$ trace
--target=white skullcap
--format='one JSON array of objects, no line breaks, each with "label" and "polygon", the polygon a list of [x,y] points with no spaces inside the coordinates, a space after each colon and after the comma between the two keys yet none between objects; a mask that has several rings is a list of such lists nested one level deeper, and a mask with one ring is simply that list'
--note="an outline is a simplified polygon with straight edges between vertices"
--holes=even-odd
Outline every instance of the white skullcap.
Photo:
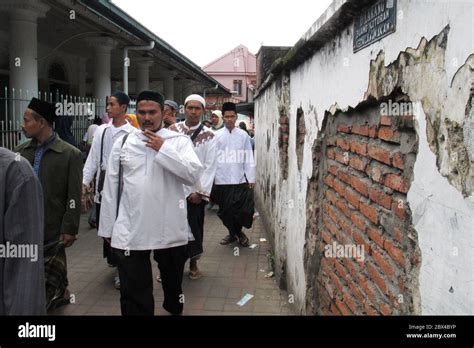
[{"label": "white skullcap", "polygon": [[196,101],[200,102],[203,106],[205,108],[206,108],[206,104],[205,100],[202,96],[195,94],[191,94],[193,95],[188,96],[185,101],[184,105],[185,105],[190,101]]}]

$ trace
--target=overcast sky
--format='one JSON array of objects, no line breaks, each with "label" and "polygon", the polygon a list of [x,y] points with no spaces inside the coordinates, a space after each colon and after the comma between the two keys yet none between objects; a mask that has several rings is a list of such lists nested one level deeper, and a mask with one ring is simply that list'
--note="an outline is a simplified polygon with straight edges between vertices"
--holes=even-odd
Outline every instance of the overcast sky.
[{"label": "overcast sky", "polygon": [[148,0],[112,0],[117,5],[143,25],[201,67],[218,58],[240,44],[247,46],[252,53],[256,53],[261,45],[288,46],[293,46],[327,8],[333,0],[237,0],[233,1],[211,0],[170,0],[166,1]]}]

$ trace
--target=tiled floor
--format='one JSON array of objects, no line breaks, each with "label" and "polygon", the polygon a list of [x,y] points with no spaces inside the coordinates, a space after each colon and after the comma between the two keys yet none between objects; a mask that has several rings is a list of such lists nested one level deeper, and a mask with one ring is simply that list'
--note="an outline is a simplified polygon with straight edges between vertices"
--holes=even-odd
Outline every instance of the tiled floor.
[{"label": "tiled floor", "polygon": [[[293,312],[288,301],[288,293],[279,289],[274,278],[266,278],[265,274],[270,271],[270,264],[267,255],[270,246],[268,242],[261,242],[259,238],[267,238],[260,220],[256,219],[252,229],[246,232],[252,243],[258,246],[253,249],[240,247],[236,252],[237,244],[223,246],[218,243],[228,233],[214,210],[207,210],[205,224],[205,253],[198,264],[205,275],[200,279],[195,281],[188,279],[187,264],[183,283],[184,301],[184,315],[291,315]],[[83,214],[79,237],[74,246],[67,250],[68,274],[73,303],[56,310],[55,315],[120,315],[119,291],[114,289],[112,282],[115,270],[108,267],[102,256],[102,241],[97,235],[95,229],[88,229],[87,216]],[[168,315],[161,307],[163,297],[161,285],[154,281],[155,315]],[[247,293],[255,296],[243,306],[238,306],[237,303]],[[157,272],[156,262],[152,261],[155,277]]]}]

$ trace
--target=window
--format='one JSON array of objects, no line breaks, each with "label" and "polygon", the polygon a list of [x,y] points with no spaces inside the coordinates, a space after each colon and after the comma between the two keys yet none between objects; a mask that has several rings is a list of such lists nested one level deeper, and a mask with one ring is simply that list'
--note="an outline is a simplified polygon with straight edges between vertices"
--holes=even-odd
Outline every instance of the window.
[{"label": "window", "polygon": [[236,94],[237,96],[241,96],[242,94],[242,80],[234,80],[233,83],[233,91],[237,92]]}]

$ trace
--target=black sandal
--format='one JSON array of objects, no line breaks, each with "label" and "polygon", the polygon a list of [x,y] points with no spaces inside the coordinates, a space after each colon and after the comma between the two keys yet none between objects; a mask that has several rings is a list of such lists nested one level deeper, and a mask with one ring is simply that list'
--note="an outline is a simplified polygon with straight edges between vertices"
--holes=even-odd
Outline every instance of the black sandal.
[{"label": "black sandal", "polygon": [[239,237],[239,243],[244,247],[248,247],[250,243],[249,244],[249,240],[247,236],[242,232],[240,236]]},{"label": "black sandal", "polygon": [[220,244],[223,245],[227,245],[232,243],[238,240],[238,238],[234,236],[228,235],[223,239],[221,240]]}]

